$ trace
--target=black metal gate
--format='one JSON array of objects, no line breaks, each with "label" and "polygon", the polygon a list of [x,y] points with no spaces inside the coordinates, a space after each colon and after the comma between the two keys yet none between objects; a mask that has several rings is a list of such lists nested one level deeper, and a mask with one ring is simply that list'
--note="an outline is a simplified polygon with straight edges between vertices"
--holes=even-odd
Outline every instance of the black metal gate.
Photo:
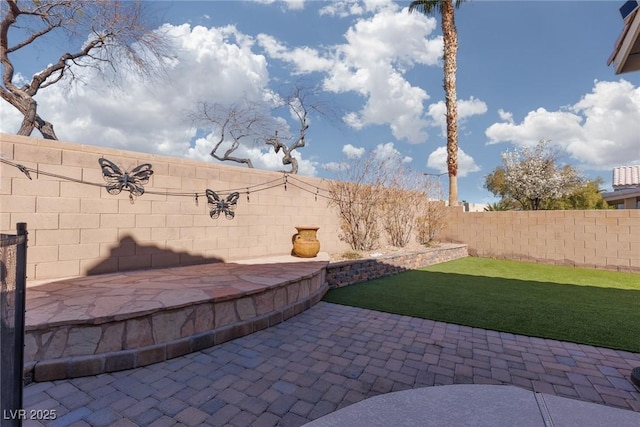
[{"label": "black metal gate", "polygon": [[16,235],[0,234],[0,356],[0,423],[1,427],[10,426],[20,426],[24,417],[23,406],[23,358],[25,311],[27,234],[26,223],[18,223]]}]

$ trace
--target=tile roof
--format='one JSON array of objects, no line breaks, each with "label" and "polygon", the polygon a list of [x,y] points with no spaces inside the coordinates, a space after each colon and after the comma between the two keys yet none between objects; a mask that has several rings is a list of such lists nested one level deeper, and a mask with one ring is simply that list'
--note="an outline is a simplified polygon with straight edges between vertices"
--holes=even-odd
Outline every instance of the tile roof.
[{"label": "tile roof", "polygon": [[640,165],[635,165],[633,166],[623,166],[617,167],[613,169],[613,189],[620,189],[640,186]]}]

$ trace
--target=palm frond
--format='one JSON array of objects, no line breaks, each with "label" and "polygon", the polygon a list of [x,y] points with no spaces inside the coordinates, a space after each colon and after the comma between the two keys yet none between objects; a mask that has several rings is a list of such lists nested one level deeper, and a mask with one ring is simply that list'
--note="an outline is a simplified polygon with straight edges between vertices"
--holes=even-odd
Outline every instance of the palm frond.
[{"label": "palm frond", "polygon": [[[440,14],[441,12],[442,4],[446,1],[453,1],[451,0],[415,0],[410,3],[409,8],[409,12],[417,11],[421,13],[426,15],[430,15],[434,13],[434,12]],[[468,0],[454,0],[454,7],[457,9],[463,3]]]},{"label": "palm frond", "polygon": [[417,0],[411,2],[409,6],[409,12],[417,11],[421,13],[426,15],[430,15],[435,12],[440,13],[441,4],[442,0]]}]

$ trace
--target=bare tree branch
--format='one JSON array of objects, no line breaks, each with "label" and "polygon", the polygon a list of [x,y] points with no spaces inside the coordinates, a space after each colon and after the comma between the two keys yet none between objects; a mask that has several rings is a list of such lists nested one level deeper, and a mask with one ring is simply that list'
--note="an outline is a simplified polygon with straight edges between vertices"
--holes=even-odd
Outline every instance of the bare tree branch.
[{"label": "bare tree branch", "polygon": [[[150,77],[158,74],[161,70],[167,47],[166,38],[152,27],[142,1],[125,2],[106,0],[41,0],[17,4],[19,0],[3,0],[7,7],[2,7],[2,18],[0,22],[0,63],[3,69],[0,97],[15,107],[24,116],[18,134],[29,136],[35,128],[47,139],[57,139],[52,124],[41,118],[37,112],[38,104],[33,98],[40,90],[60,82],[65,76],[76,77],[71,71],[72,67],[86,66],[98,69],[106,65],[117,71],[123,68],[131,69]],[[63,54],[39,72],[24,87],[17,87],[13,82],[15,70],[11,55],[37,43],[46,43],[46,36],[55,33],[65,33],[71,42],[82,47],[75,52]],[[21,21],[28,30],[26,38],[10,45],[10,30],[19,28]]]},{"label": "bare tree branch", "polygon": [[330,117],[335,110],[330,108],[317,97],[316,91],[304,86],[294,86],[289,95],[278,98],[281,107],[285,108],[297,123],[298,135],[290,136],[288,132],[288,125],[284,125],[281,120],[272,116],[273,107],[268,107],[259,102],[246,99],[238,103],[227,105],[218,103],[200,102],[197,111],[189,114],[191,120],[199,126],[206,126],[216,133],[217,138],[210,155],[220,161],[232,161],[245,164],[249,167],[254,167],[250,159],[232,156],[242,145],[246,146],[263,144],[272,146],[276,154],[282,150],[284,154],[282,160],[283,166],[291,165],[291,170],[282,172],[297,174],[299,169],[298,161],[293,155],[295,150],[304,147],[306,143],[305,139],[309,128],[309,111],[313,110],[324,116]]},{"label": "bare tree branch", "polygon": [[265,144],[271,145],[277,154],[281,149],[284,154],[282,161],[283,165],[291,165],[291,170],[287,173],[297,174],[299,169],[298,160],[293,155],[294,150],[301,148],[305,146],[305,138],[310,125],[308,116],[309,110],[313,110],[323,116],[331,118],[335,109],[330,108],[316,97],[316,91],[305,86],[295,85],[290,95],[283,100],[291,113],[298,121],[298,135],[292,138],[293,141],[288,145],[282,142],[282,139],[288,139],[280,136],[276,133],[273,137],[267,138]]},{"label": "bare tree branch", "polygon": [[[195,123],[209,127],[220,135],[209,155],[221,161],[230,161],[245,164],[250,168],[254,167],[251,159],[238,157],[232,155],[239,148],[242,143],[257,145],[270,133],[277,132],[274,119],[270,116],[268,111],[261,109],[257,104],[245,100],[244,102],[230,105],[203,102],[199,104],[198,111],[190,114],[191,119]],[[231,144],[223,154],[219,153],[224,143]]]}]

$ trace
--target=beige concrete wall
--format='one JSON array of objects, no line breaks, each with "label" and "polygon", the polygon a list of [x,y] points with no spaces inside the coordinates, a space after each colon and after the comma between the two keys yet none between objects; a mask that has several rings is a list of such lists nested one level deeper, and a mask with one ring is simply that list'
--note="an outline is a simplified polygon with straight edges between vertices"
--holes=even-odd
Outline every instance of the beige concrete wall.
[{"label": "beige concrete wall", "polygon": [[[27,222],[29,231],[28,278],[32,285],[34,281],[98,273],[229,260],[290,253],[294,225],[317,225],[323,252],[340,252],[349,248],[339,240],[339,219],[336,212],[327,206],[327,200],[296,188],[291,181],[286,192],[282,186],[250,194],[250,203],[242,190],[234,219],[211,219],[205,197],[200,197],[197,206],[193,197],[144,194],[131,205],[127,193],[113,196],[106,193],[98,159],[103,156],[127,169],[146,162],[153,164],[154,174],[146,187],[147,191],[201,193],[207,188],[217,191],[240,189],[284,178],[280,173],[62,142],[0,134],[0,155],[5,159],[36,169],[98,184],[93,186],[32,173],[32,181],[15,167],[0,163],[0,231],[13,234],[16,222]],[[466,212],[453,211],[445,236],[446,240],[469,244],[469,253],[481,256],[529,260],[591,267],[640,271],[640,210],[505,212]],[[327,188],[327,180],[297,176],[311,187]]]},{"label": "beige concrete wall", "polygon": [[[206,198],[201,196],[197,205],[193,197],[145,194],[131,204],[126,192],[112,197],[103,186],[93,186],[33,173],[30,181],[18,168],[0,163],[0,230],[4,233],[15,233],[15,223],[26,222],[29,230],[28,277],[30,281],[127,270],[230,260],[289,253],[295,225],[315,225],[321,227],[317,234],[324,252],[344,251],[348,247],[338,239],[339,221],[337,214],[327,206],[327,200],[289,185],[286,191],[282,186],[250,194],[250,203],[242,190],[234,220],[210,218]],[[36,169],[94,183],[104,184],[98,159],[104,157],[129,170],[142,163],[151,163],[155,172],[145,187],[146,191],[201,193],[207,188],[217,191],[248,187],[284,177],[280,173],[62,142],[0,134],[0,155],[5,159]],[[326,182],[320,179],[295,176],[311,186],[326,188]]]},{"label": "beige concrete wall", "polygon": [[445,234],[445,240],[467,244],[471,255],[587,267],[640,272],[640,210],[594,210],[578,211],[466,212],[458,209],[453,211]]}]

